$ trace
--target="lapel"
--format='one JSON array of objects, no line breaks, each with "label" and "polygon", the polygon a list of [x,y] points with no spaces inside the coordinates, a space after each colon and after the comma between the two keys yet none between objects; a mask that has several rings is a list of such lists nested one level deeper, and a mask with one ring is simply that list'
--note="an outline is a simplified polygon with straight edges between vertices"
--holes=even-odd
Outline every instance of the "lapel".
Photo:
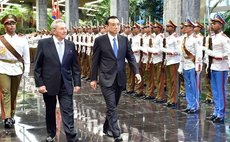
[{"label": "lapel", "polygon": [[53,37],[51,37],[50,40],[49,45],[46,47],[50,47],[50,51],[49,51],[52,55],[53,53],[53,55],[58,62],[60,63],[60,62],[57,50],[54,42]]},{"label": "lapel", "polygon": [[65,38],[64,40],[65,44],[64,47],[65,45],[64,50],[64,54],[62,60],[62,64],[64,62],[70,47],[68,41],[67,43]]},{"label": "lapel", "polygon": [[118,41],[118,49],[119,47],[117,58],[120,57],[121,54],[123,49],[122,46],[122,40],[120,35],[119,34],[117,35]]}]

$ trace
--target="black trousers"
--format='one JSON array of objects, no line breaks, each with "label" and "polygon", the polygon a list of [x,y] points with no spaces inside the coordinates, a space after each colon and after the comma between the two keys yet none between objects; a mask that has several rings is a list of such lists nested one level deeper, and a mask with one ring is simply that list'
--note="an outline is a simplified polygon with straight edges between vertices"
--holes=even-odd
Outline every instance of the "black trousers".
[{"label": "black trousers", "polygon": [[65,87],[63,83],[61,84],[63,84],[58,95],[58,96],[47,94],[50,92],[43,94],[43,98],[45,103],[46,109],[46,122],[47,132],[49,136],[54,137],[56,134],[56,106],[57,100],[56,101],[57,96],[59,101],[63,125],[64,130],[66,134],[67,141],[69,142],[73,142],[77,141],[77,135],[76,131],[74,127],[74,120],[73,101],[73,95],[68,95]]},{"label": "black trousers", "polygon": [[108,130],[112,132],[114,138],[119,137],[121,132],[118,126],[117,119],[117,107],[120,99],[121,93],[124,87],[118,85],[117,83],[117,79],[115,79],[114,83],[111,87],[107,87],[101,86],[101,90],[105,100],[107,109],[106,114],[106,119],[103,127],[103,131],[106,133]]}]

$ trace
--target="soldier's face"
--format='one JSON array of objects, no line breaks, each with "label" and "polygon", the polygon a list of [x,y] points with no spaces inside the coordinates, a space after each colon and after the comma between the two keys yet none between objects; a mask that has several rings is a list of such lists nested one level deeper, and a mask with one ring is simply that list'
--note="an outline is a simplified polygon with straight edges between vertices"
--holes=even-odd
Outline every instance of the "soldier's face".
[{"label": "soldier's face", "polygon": [[107,27],[107,30],[110,34],[115,35],[118,33],[119,33],[120,29],[120,24],[118,19],[116,18],[112,19],[109,19]]},{"label": "soldier's face", "polygon": [[130,27],[125,27],[125,33],[130,33],[131,29],[130,31]]},{"label": "soldier's face", "polygon": [[194,30],[194,32],[199,33],[201,29],[199,27],[195,27]]},{"label": "soldier's face", "polygon": [[9,22],[8,22],[4,24],[5,29],[7,33],[14,33],[16,29],[16,22],[11,22],[13,21]]},{"label": "soldier's face", "polygon": [[220,22],[215,21],[211,23],[211,30],[215,31],[213,32],[218,31],[222,29],[222,24],[218,23]]},{"label": "soldier's face", "polygon": [[174,29],[170,26],[166,26],[166,32],[172,32],[173,30]]},{"label": "soldier's face", "polygon": [[187,33],[191,32],[193,28],[190,26],[185,26],[184,28],[184,32]]},{"label": "soldier's face", "polygon": [[67,35],[67,31],[66,24],[64,23],[58,23],[56,27],[53,32],[56,37],[61,40],[65,39],[66,35]]}]

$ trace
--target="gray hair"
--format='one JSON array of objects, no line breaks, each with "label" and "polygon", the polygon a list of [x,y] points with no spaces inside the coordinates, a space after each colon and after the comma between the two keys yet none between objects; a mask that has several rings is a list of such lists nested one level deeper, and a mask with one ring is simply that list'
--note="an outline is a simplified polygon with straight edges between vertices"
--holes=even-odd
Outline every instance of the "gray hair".
[{"label": "gray hair", "polygon": [[66,23],[61,19],[57,19],[53,21],[51,25],[51,30],[57,29],[56,28],[59,23]]}]

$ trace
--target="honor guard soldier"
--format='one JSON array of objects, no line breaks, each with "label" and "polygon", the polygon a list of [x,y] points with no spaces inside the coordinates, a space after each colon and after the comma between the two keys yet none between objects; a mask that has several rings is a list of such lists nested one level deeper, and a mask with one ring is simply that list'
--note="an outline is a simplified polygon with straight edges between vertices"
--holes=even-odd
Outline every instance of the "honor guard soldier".
[{"label": "honor guard soldier", "polygon": [[[132,43],[131,47],[137,63],[138,65],[139,71],[139,73],[141,68],[140,64],[141,66],[140,59],[140,47],[141,43],[139,42],[141,42],[140,29],[140,25],[136,23],[135,22],[132,28],[132,32],[133,36],[132,39]],[[132,77],[132,81],[134,81],[130,84],[135,84],[135,94],[136,92],[135,96],[141,96],[143,93],[143,89],[142,91],[138,84],[136,86],[134,76],[130,76]]]},{"label": "honor guard soldier", "polygon": [[[182,74],[180,74],[179,77],[179,86],[180,84],[179,93],[180,97],[185,97],[185,91],[184,78]],[[181,44],[184,39],[185,34],[184,30],[185,32],[184,23],[181,23],[180,26],[180,30],[181,34],[178,38],[178,45],[177,45],[179,49],[181,48]]]},{"label": "honor guard soldier", "polygon": [[159,81],[160,83],[160,78],[162,62],[162,54],[161,47],[163,42],[163,38],[164,36],[162,32],[163,32],[163,25],[157,21],[156,21],[153,28],[154,32],[156,35],[156,36],[153,41],[153,48],[150,48],[149,52],[151,53],[151,58],[153,65],[152,70],[152,74],[154,74],[152,79],[154,80],[154,88],[155,88],[154,92],[158,93],[153,101],[153,102],[162,103],[164,102],[163,97],[159,91],[160,87]]},{"label": "honor guard soldier", "polygon": [[84,34],[83,38],[83,42],[82,55],[82,62],[81,63],[82,67],[81,65],[82,73],[82,78],[87,78],[87,67],[88,69],[87,62],[87,39],[88,41],[87,33],[88,35],[87,31],[88,33],[87,28],[88,30],[87,26],[84,26],[83,29]]},{"label": "honor guard soldier", "polygon": [[[210,70],[211,62],[209,62],[209,58],[211,58],[205,54],[203,58],[203,63],[204,61],[203,68],[203,72],[205,80],[205,86],[206,92],[205,90],[206,97],[204,101],[202,102],[208,104],[213,104],[213,97],[211,89],[211,79],[210,81],[211,77]],[[208,34],[207,38],[206,36],[204,42],[205,42],[204,46],[209,49],[210,49],[212,45],[211,41],[212,43],[212,36],[214,35],[212,31],[211,32],[211,27],[209,26],[206,27]]]},{"label": "honor guard soldier", "polygon": [[29,75],[28,74],[30,69],[30,64],[29,49],[28,42],[26,38],[18,35],[15,33],[16,27],[17,19],[14,15],[10,14],[4,17],[1,22],[4,26],[6,32],[7,33],[0,37],[0,87],[1,93],[0,91],[1,97],[2,114],[2,118],[4,121],[4,127],[7,128],[12,128],[15,122],[14,117],[16,109],[16,104],[17,94],[20,82],[22,75],[25,77]]},{"label": "honor guard soldier", "polygon": [[180,65],[178,69],[178,73],[183,73],[184,77],[185,85],[185,91],[186,95],[187,107],[184,111],[190,114],[192,113],[196,113],[198,111],[199,105],[199,99],[198,92],[199,90],[197,86],[196,79],[196,74],[200,73],[202,69],[202,47],[199,42],[197,38],[193,33],[194,24],[191,20],[187,19],[188,20],[184,23],[185,29],[184,29],[186,34],[183,39],[181,47],[182,49],[182,55],[180,61]]},{"label": "honor guard soldier", "polygon": [[178,75],[177,70],[179,65],[180,59],[180,55],[181,51],[179,47],[178,49],[177,43],[178,45],[178,36],[176,32],[176,30],[177,26],[170,20],[169,20],[166,26],[166,32],[170,35],[164,40],[166,40],[165,47],[162,47],[162,52],[165,52],[166,56],[165,61],[166,82],[166,86],[168,91],[167,100],[166,106],[176,108],[177,101],[177,97],[178,91],[177,92],[178,86]]},{"label": "honor guard soldier", "polygon": [[194,26],[194,33],[197,37],[199,40],[203,41],[204,36],[201,34],[201,30],[205,27],[197,21],[195,21]]},{"label": "honor guard soldier", "polygon": [[91,76],[91,69],[90,69],[92,61],[92,49],[94,41],[94,35],[92,29],[92,27],[88,27],[88,30],[86,36],[87,36],[86,47],[87,47],[86,50],[86,66],[87,64],[86,73],[87,74],[86,77],[87,77],[86,80],[89,81]]},{"label": "honor guard soldier", "polygon": [[[196,34],[196,38],[199,40],[197,41],[200,45],[201,46],[205,44],[204,37],[201,33],[201,30],[205,27],[197,21],[195,21],[194,26],[194,30],[193,28],[194,34],[195,36]],[[198,89],[198,96],[200,96],[201,86],[200,84],[201,80],[200,75],[200,71],[199,74],[196,74],[196,81]],[[203,54],[202,59],[204,56]]]},{"label": "honor guard soldier", "polygon": [[153,39],[151,31],[151,25],[153,25],[149,22],[147,22],[145,28],[144,26],[145,33],[143,37],[143,46],[141,48],[142,53],[143,53],[141,61],[142,63],[143,79],[141,84],[143,85],[143,89],[145,84],[146,88],[145,86],[145,95],[143,99],[147,100],[151,100],[155,98],[153,97],[152,92],[152,85],[151,87],[152,80],[151,80],[153,75],[152,73],[152,69],[149,63],[149,58],[148,49],[152,47],[152,39]]},{"label": "honor guard soldier", "polygon": [[229,69],[230,63],[229,65],[230,59],[230,39],[224,34],[222,30],[225,24],[225,22],[223,18],[218,14],[216,15],[215,16],[213,20],[212,18],[211,28],[214,33],[212,37],[212,49],[209,49],[205,47],[203,47],[203,49],[207,55],[211,57],[209,61],[210,63],[211,61],[211,85],[213,97],[214,105],[214,111],[212,115],[208,119],[212,120],[215,123],[223,123],[224,121],[225,114],[226,110],[226,103],[227,91],[226,93],[227,87],[227,82]]},{"label": "honor guard soldier", "polygon": [[[130,94],[134,93],[134,80],[131,79],[134,79],[134,75],[131,69],[130,68],[129,64],[128,63],[127,59],[125,59],[126,65],[126,79],[127,77],[126,82],[126,94]],[[124,30],[123,33],[120,34],[127,37],[130,43],[131,46],[132,44],[132,39],[131,28],[129,24],[125,24],[124,26]]]}]

